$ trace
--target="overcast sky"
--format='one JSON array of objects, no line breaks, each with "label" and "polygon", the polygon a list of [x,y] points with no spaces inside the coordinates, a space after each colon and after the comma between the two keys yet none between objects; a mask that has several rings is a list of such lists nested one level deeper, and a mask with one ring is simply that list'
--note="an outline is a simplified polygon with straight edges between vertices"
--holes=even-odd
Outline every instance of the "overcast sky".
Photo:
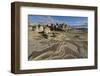
[{"label": "overcast sky", "polygon": [[79,25],[83,25],[88,23],[88,18],[86,17],[79,17],[75,16],[77,17],[73,16],[52,16],[38,15],[28,15],[28,22],[31,24],[42,24],[55,23],[65,23],[71,26]]}]

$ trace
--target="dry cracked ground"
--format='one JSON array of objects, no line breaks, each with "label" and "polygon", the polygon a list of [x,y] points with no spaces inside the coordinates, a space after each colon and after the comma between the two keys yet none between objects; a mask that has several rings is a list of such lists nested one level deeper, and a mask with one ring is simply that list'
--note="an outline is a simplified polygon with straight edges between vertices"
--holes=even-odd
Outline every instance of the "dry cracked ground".
[{"label": "dry cracked ground", "polygon": [[41,34],[42,33],[39,33],[32,31],[29,30],[28,35],[28,60],[47,60],[62,59],[74,59],[83,58],[87,58],[88,54],[88,50],[87,45],[88,45],[87,40],[87,32],[80,32],[73,30],[69,32],[56,32],[56,37],[52,37],[49,39],[44,38]]}]

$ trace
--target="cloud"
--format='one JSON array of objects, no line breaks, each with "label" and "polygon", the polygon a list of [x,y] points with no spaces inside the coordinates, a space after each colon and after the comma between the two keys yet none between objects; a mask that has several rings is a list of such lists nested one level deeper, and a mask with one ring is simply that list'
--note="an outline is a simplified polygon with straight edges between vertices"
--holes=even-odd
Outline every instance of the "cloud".
[{"label": "cloud", "polygon": [[71,26],[78,25],[83,25],[87,23],[88,23],[88,19],[86,18],[81,17],[83,18],[80,17],[64,17],[60,16],[62,17],[56,16],[50,16],[36,15],[31,15],[27,18],[29,18],[29,24],[33,24],[31,25],[38,24],[45,24],[43,25],[52,23],[56,24],[54,23],[65,23]]},{"label": "cloud", "polygon": [[45,24],[54,23],[54,19],[52,17],[48,16],[38,16],[38,18],[36,22],[38,22],[40,24]]}]

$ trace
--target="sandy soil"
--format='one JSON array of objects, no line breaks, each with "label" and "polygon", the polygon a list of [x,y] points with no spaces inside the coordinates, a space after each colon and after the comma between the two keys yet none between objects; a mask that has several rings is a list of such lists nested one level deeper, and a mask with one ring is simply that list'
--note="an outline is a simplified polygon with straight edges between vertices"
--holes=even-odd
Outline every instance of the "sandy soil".
[{"label": "sandy soil", "polygon": [[41,34],[42,33],[39,33],[29,30],[28,37],[28,59],[31,60],[46,60],[61,59],[70,59],[83,58],[87,58],[88,55],[87,44],[88,46],[87,41],[87,33],[85,32],[69,31],[71,32],[55,32],[57,33],[56,36],[57,37],[52,37],[49,39],[44,38]]}]

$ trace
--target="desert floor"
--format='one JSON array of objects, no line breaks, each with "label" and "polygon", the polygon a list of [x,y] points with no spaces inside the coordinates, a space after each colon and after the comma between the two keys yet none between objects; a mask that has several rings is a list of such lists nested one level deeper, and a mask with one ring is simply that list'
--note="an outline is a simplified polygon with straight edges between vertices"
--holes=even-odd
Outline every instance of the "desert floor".
[{"label": "desert floor", "polygon": [[56,37],[51,37],[48,39],[44,38],[41,34],[41,33],[36,32],[29,30],[28,35],[28,60],[47,60],[62,59],[74,59],[83,58],[87,58],[88,54],[88,50],[87,46],[88,46],[87,36],[87,32],[81,32],[74,30],[69,31],[65,32],[61,31],[56,32]]}]

